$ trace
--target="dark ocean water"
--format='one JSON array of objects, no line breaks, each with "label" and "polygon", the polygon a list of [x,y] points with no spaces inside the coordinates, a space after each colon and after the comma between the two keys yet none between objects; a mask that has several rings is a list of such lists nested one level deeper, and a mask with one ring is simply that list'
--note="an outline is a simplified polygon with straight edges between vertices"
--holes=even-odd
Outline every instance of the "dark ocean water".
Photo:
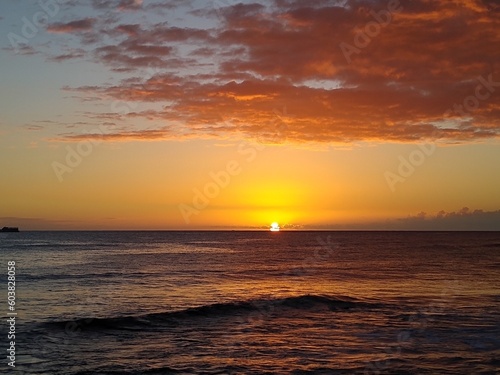
[{"label": "dark ocean water", "polygon": [[[500,374],[500,233],[386,232],[23,232],[0,235],[0,250],[3,322],[7,320],[7,261],[16,261],[16,368],[12,372],[5,357],[0,365],[0,373],[31,374],[422,374]],[[6,322],[0,334],[3,353],[8,347]]]}]

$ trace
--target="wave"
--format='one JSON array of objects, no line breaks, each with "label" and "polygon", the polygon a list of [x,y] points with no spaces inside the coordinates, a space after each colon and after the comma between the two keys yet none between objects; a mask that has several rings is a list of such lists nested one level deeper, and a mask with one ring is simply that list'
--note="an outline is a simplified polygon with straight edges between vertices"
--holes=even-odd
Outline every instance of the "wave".
[{"label": "wave", "polygon": [[72,330],[100,330],[105,329],[138,330],[161,326],[175,326],[199,319],[214,319],[235,317],[248,321],[254,321],[278,315],[285,315],[304,310],[314,312],[359,310],[374,309],[384,306],[383,304],[363,301],[348,297],[334,297],[318,295],[303,295],[299,296],[274,299],[264,299],[211,304],[175,311],[156,313],[134,316],[119,316],[104,318],[84,318],[69,320],[47,322],[42,324],[51,327],[57,326]]}]

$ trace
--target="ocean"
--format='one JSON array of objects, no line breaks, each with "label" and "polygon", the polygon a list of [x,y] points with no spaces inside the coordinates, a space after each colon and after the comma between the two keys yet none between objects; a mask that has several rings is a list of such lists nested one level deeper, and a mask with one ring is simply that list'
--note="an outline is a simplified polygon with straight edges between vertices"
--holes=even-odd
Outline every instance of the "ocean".
[{"label": "ocean", "polygon": [[[500,232],[259,232],[245,231],[195,232],[146,232],[36,232],[0,233],[2,320],[0,345],[4,354],[0,368],[0,373],[85,375],[96,374],[453,374],[500,374]],[[8,310],[8,262],[15,262],[15,310]],[[15,363],[8,360],[9,351],[12,312],[15,312]]]}]

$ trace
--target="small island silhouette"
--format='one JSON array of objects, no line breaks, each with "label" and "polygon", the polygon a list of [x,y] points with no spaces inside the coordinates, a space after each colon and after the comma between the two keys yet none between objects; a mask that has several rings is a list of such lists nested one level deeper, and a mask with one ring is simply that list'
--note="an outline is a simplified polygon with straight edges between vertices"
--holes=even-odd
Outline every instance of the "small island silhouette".
[{"label": "small island silhouette", "polygon": [[19,228],[15,227],[2,227],[4,228],[0,229],[0,232],[19,232]]}]

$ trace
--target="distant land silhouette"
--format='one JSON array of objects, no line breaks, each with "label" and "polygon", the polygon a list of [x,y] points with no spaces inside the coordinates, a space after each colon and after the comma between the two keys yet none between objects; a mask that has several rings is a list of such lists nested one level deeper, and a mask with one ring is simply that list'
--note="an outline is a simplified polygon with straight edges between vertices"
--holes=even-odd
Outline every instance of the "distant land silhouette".
[{"label": "distant land silhouette", "polygon": [[1,232],[19,232],[19,229],[16,227],[3,227],[0,231]]}]

